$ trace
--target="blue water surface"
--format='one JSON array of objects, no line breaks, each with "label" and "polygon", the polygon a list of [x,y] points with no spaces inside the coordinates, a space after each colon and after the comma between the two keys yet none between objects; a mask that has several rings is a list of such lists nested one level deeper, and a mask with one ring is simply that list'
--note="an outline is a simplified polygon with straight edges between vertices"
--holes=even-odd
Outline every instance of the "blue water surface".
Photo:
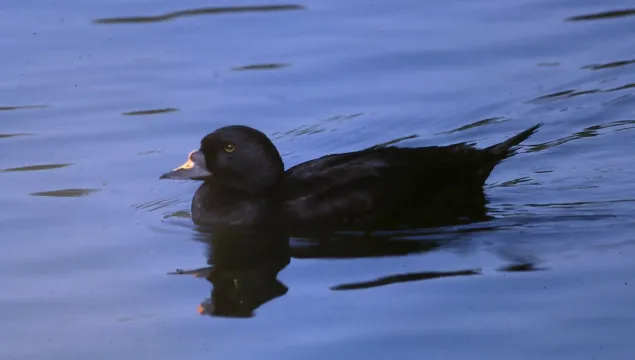
[{"label": "blue water surface", "polygon": [[[127,0],[59,1],[25,0],[0,2],[0,289],[0,359],[389,359],[631,359],[634,353],[635,315],[635,169],[635,4],[626,0],[414,1],[311,0],[295,3],[209,1]],[[239,123],[259,128],[273,139],[288,166],[329,153],[355,150],[395,140],[398,146],[422,146],[467,141],[489,146],[541,121],[545,124],[514,157],[498,166],[486,184],[492,221],[399,236],[402,246],[415,243],[419,250],[369,255],[360,241],[342,247],[348,256],[310,253],[303,242],[292,238],[295,257],[278,275],[277,294],[244,318],[202,315],[196,309],[209,302],[213,286],[206,278],[168,273],[207,266],[206,244],[200,242],[187,214],[196,182],[159,181],[159,175],[182,163],[203,135],[223,125]],[[248,277],[235,286],[259,283]]]}]

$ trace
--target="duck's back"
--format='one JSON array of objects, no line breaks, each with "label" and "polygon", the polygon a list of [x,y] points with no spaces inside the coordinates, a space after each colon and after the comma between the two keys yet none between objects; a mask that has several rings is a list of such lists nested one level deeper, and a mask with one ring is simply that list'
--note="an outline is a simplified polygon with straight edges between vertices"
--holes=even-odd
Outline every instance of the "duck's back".
[{"label": "duck's back", "polygon": [[442,207],[447,209],[457,202],[466,201],[468,197],[482,193],[482,185],[498,160],[492,154],[465,144],[457,144],[453,146],[417,148],[403,148],[389,147],[342,154],[330,155],[298,165],[287,170],[284,186],[285,190],[285,210],[288,221],[296,225],[354,225],[374,222],[395,217],[400,217],[418,207],[424,206],[429,209]]}]

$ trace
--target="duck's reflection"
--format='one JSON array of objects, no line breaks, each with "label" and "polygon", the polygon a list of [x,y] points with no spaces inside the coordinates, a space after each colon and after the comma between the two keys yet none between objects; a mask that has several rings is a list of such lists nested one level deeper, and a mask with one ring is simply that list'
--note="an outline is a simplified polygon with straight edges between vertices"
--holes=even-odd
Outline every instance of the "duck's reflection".
[{"label": "duck's reflection", "polygon": [[278,273],[290,263],[290,251],[288,238],[281,232],[274,230],[247,229],[247,230],[224,231],[198,234],[198,240],[205,242],[207,246],[208,267],[189,271],[177,270],[174,274],[188,274],[207,279],[213,286],[210,298],[201,303],[198,309],[199,313],[214,316],[239,317],[252,317],[255,309],[267,302],[285,294],[288,289],[284,284],[277,279]]},{"label": "duck's reflection", "polygon": [[[286,294],[289,288],[278,279],[278,274],[290,263],[291,259],[354,259],[374,257],[395,257],[433,251],[443,246],[454,246],[464,241],[467,234],[497,230],[502,224],[489,221],[484,197],[478,197],[481,201],[469,202],[474,205],[463,207],[461,213],[446,214],[441,211],[426,217],[426,222],[412,222],[400,227],[393,227],[388,230],[368,229],[325,230],[320,232],[279,227],[259,228],[241,228],[209,229],[198,227],[195,238],[205,244],[208,267],[191,270],[178,270],[171,274],[192,275],[208,280],[212,285],[211,296],[200,304],[198,310],[203,315],[246,318],[254,316],[254,312],[262,305]],[[329,288],[334,291],[358,290],[387,285],[448,277],[480,275],[480,269],[458,269],[451,271],[431,271],[397,274],[387,274],[376,279],[365,279],[353,283],[335,284]],[[503,254],[511,265],[498,269],[498,271],[530,271],[541,270],[533,266],[536,260],[515,254]]]},{"label": "duck's reflection", "polygon": [[[287,293],[288,287],[277,278],[279,273],[290,263],[290,259],[359,258],[405,255],[430,251],[439,248],[441,240],[419,239],[403,239],[392,234],[372,235],[361,233],[338,234],[331,237],[297,238],[291,240],[284,232],[273,229],[261,229],[237,230],[233,229],[208,233],[197,233],[197,239],[205,243],[207,248],[208,267],[191,270],[179,270],[170,274],[191,275],[208,280],[212,285],[211,296],[199,305],[198,310],[203,315],[246,318],[254,316],[254,311],[262,305]],[[333,286],[331,290],[352,290],[387,285],[400,282],[419,281],[443,277],[477,275],[478,270],[469,269],[465,270],[442,272],[426,272],[392,275],[376,280]]]}]

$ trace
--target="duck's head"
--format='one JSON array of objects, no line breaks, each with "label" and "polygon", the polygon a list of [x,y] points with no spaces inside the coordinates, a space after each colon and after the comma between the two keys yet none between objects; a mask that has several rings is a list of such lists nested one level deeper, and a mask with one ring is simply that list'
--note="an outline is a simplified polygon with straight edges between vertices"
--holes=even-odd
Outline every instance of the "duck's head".
[{"label": "duck's head", "polygon": [[190,152],[188,161],[181,166],[161,176],[161,179],[193,180],[212,181],[239,190],[251,193],[257,193],[269,190],[281,181],[284,173],[284,165],[279,153],[276,148],[267,136],[261,132],[250,127],[239,125],[234,125],[220,128],[201,139],[200,149]]}]

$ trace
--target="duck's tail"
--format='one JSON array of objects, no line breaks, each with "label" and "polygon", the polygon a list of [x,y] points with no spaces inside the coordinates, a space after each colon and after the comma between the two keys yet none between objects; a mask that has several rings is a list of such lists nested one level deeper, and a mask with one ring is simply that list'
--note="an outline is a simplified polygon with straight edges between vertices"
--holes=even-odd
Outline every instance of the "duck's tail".
[{"label": "duck's tail", "polygon": [[517,149],[516,146],[527,139],[537,131],[537,130],[544,124],[540,123],[512,137],[505,141],[495,145],[489,147],[484,150],[493,155],[500,160],[502,160],[510,156],[514,155]]}]

